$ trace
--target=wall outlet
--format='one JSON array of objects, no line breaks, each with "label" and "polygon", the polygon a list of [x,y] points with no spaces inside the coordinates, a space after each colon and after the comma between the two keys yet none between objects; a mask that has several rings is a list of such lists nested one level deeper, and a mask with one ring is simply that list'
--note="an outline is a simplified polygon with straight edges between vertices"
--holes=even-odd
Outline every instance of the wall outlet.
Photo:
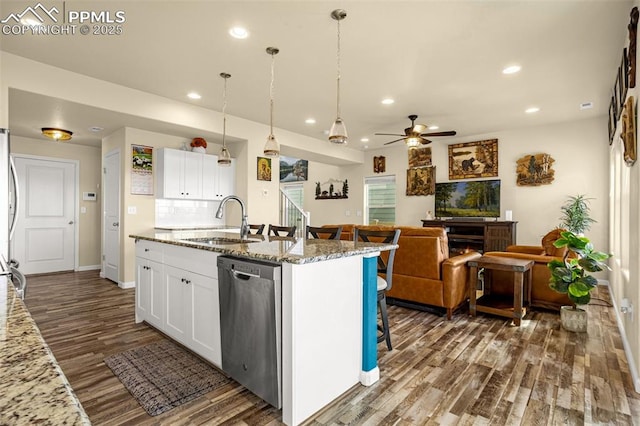
[{"label": "wall outlet", "polygon": [[349,216],[351,215],[351,211],[350,210],[346,210],[345,212],[345,216]]},{"label": "wall outlet", "polygon": [[361,210],[357,210],[356,212],[356,216],[360,217],[362,216],[362,212]]},{"label": "wall outlet", "polygon": [[135,206],[128,206],[128,211],[127,209],[128,214],[133,215],[137,214],[137,207]]}]

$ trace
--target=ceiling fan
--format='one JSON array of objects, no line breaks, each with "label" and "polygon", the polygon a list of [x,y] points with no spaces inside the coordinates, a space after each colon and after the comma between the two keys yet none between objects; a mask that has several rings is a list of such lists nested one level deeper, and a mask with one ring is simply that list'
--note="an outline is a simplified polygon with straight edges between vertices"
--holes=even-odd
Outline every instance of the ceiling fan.
[{"label": "ceiling fan", "polygon": [[416,115],[409,115],[408,117],[411,121],[411,127],[404,129],[405,135],[397,134],[375,133],[375,135],[396,136],[403,136],[400,138],[386,143],[383,145],[388,145],[399,141],[404,140],[409,147],[415,147],[421,144],[425,145],[431,143],[431,140],[426,139],[425,137],[436,136],[452,136],[456,135],[456,131],[446,131],[426,133],[421,133],[427,130],[427,126],[422,124],[415,124],[415,120],[419,117]]}]

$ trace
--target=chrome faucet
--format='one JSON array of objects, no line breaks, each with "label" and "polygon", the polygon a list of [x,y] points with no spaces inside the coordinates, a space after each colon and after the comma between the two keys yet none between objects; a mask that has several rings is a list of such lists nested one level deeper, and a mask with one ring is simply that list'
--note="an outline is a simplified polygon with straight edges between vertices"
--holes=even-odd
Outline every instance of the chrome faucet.
[{"label": "chrome faucet", "polygon": [[221,219],[223,216],[223,210],[224,206],[228,200],[237,200],[241,207],[241,212],[242,218],[240,232],[240,237],[243,241],[248,238],[249,230],[245,204],[238,196],[230,195],[223,198],[220,203],[219,207],[215,215],[216,219]]}]

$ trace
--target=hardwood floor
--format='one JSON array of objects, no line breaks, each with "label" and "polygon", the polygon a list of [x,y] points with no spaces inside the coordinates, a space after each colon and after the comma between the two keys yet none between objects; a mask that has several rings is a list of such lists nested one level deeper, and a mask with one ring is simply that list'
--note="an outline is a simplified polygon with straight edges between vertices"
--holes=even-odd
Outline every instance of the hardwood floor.
[{"label": "hardwood floor", "polygon": [[[589,306],[589,332],[585,334],[570,333],[561,329],[558,315],[550,312],[531,312],[523,321],[521,327],[513,327],[506,319],[480,315],[475,319],[458,312],[451,321],[432,314],[394,306],[388,307],[394,350],[387,353],[385,343],[379,345],[381,380],[371,387],[355,386],[332,404],[306,423],[313,425],[337,425],[507,424],[511,425],[556,424],[640,424],[640,395],[635,393],[612,308],[604,305],[602,299]],[[281,424],[281,414],[237,384],[233,383],[157,417],[148,416],[105,365],[103,359],[107,356],[165,338],[150,326],[134,323],[134,290],[122,290],[110,281],[99,278],[96,271],[29,277],[26,304],[90,418],[95,425],[136,424],[211,424],[268,425]],[[608,289],[603,286],[595,297],[609,300]]]}]

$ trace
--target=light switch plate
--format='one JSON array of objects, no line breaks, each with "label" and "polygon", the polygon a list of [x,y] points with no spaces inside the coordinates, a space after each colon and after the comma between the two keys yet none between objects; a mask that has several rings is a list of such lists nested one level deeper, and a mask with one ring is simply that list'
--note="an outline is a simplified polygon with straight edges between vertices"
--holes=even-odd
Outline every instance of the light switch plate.
[{"label": "light switch plate", "polygon": [[128,206],[128,214],[134,215],[137,214],[137,210],[136,206]]}]

